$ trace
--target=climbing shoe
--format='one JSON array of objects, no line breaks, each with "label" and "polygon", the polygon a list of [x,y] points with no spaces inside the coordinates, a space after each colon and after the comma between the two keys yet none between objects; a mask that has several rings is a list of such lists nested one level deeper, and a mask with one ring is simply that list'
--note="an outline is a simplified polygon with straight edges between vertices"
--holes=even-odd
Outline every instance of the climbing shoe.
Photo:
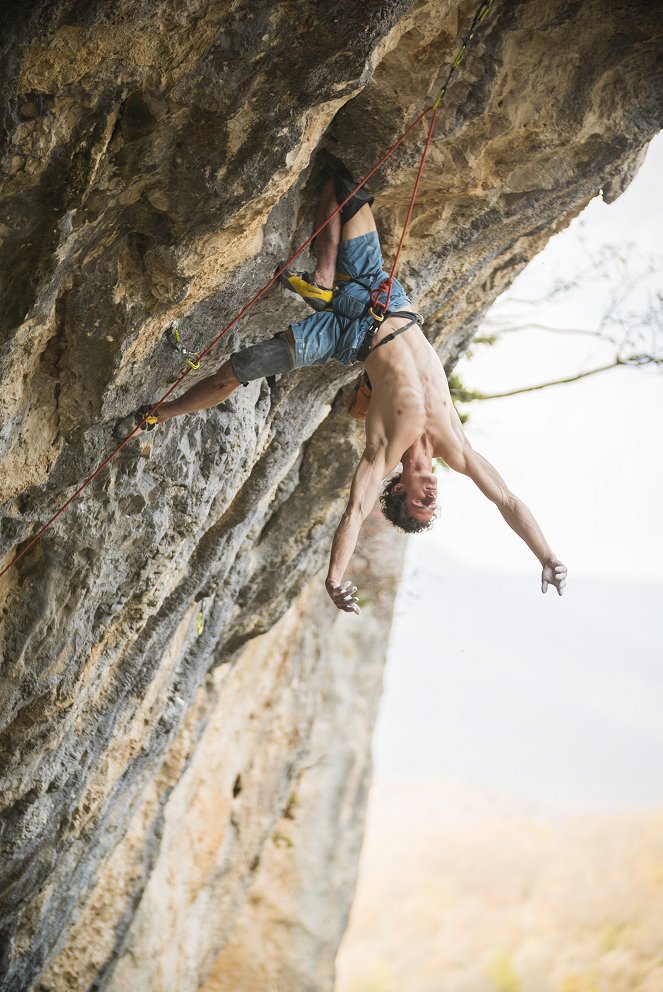
[{"label": "climbing shoe", "polygon": [[121,441],[126,438],[138,427],[143,431],[153,430],[156,425],[159,421],[158,415],[152,413],[153,405],[144,405],[125,417],[118,420],[115,424],[113,430],[113,435],[116,440]]},{"label": "climbing shoe", "polygon": [[290,295],[295,295],[301,298],[316,311],[327,309],[333,297],[333,289],[319,286],[309,273],[297,273],[287,268],[280,272],[285,263],[281,260],[275,269],[275,273],[279,272],[278,281]]}]

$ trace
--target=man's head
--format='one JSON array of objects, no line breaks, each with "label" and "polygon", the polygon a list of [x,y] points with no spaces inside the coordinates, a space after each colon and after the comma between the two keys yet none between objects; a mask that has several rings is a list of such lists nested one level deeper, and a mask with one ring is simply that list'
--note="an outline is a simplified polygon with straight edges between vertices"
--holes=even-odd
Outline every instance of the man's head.
[{"label": "man's head", "polygon": [[432,472],[405,473],[391,477],[380,496],[380,507],[383,514],[396,528],[408,533],[418,533],[430,529],[436,517],[437,501],[437,480]]}]

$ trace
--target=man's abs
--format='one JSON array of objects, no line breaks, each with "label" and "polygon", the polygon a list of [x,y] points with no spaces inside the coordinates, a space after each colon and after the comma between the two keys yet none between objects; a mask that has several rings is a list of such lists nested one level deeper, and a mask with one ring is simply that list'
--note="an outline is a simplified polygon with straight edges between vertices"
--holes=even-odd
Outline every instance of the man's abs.
[{"label": "man's abs", "polygon": [[[366,425],[367,439],[372,431],[384,432],[390,448],[402,446],[398,456],[415,440],[425,432],[443,444],[451,429],[450,415],[451,401],[444,369],[436,353],[418,326],[414,326],[367,357],[365,364],[373,389]],[[389,318],[376,337],[376,343],[406,321],[397,318]]]}]

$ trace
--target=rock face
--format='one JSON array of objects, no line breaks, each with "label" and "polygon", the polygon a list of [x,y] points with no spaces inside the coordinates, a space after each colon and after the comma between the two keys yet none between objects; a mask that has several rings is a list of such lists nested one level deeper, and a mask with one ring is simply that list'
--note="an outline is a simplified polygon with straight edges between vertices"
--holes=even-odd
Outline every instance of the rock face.
[{"label": "rock face", "polygon": [[[357,370],[334,365],[248,386],[220,408],[187,418],[126,446],[23,559],[0,579],[2,611],[2,898],[0,948],[1,989],[225,989],[329,989],[334,953],[349,908],[368,770],[367,742],[375,707],[401,546],[385,550],[385,588],[379,586],[373,554],[380,528],[364,537],[363,587],[371,600],[360,623],[335,613],[323,594],[320,575],[362,440],[342,410],[339,393]],[[114,417],[162,394],[182,369],[162,336],[167,322],[180,317],[188,346],[202,350],[309,231],[323,146],[343,156],[359,176],[368,171],[432,97],[474,11],[470,4],[436,0],[319,4],[70,0],[34,0],[2,11],[0,438],[1,567],[108,453]],[[400,271],[444,360],[453,362],[487,307],[545,242],[600,190],[613,199],[628,184],[644,145],[660,125],[661,55],[650,4],[532,0],[494,5],[445,99]],[[392,258],[417,168],[424,128],[394,154],[372,181],[385,256]],[[303,310],[270,291],[221,342],[198,377],[235,349],[284,327]]]}]

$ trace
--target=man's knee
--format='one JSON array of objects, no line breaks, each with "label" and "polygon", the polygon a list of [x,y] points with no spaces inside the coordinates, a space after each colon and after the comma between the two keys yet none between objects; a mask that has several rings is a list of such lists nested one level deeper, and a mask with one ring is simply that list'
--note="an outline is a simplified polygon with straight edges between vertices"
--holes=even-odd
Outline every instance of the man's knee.
[{"label": "man's knee", "polygon": [[271,376],[292,370],[295,366],[294,349],[294,340],[290,331],[290,339],[282,334],[233,354],[230,360],[234,373],[239,381],[245,383],[259,378]]},{"label": "man's knee", "polygon": [[237,387],[240,383],[236,376],[233,364],[230,358],[209,378],[213,386],[220,391],[224,391],[229,386]]}]

